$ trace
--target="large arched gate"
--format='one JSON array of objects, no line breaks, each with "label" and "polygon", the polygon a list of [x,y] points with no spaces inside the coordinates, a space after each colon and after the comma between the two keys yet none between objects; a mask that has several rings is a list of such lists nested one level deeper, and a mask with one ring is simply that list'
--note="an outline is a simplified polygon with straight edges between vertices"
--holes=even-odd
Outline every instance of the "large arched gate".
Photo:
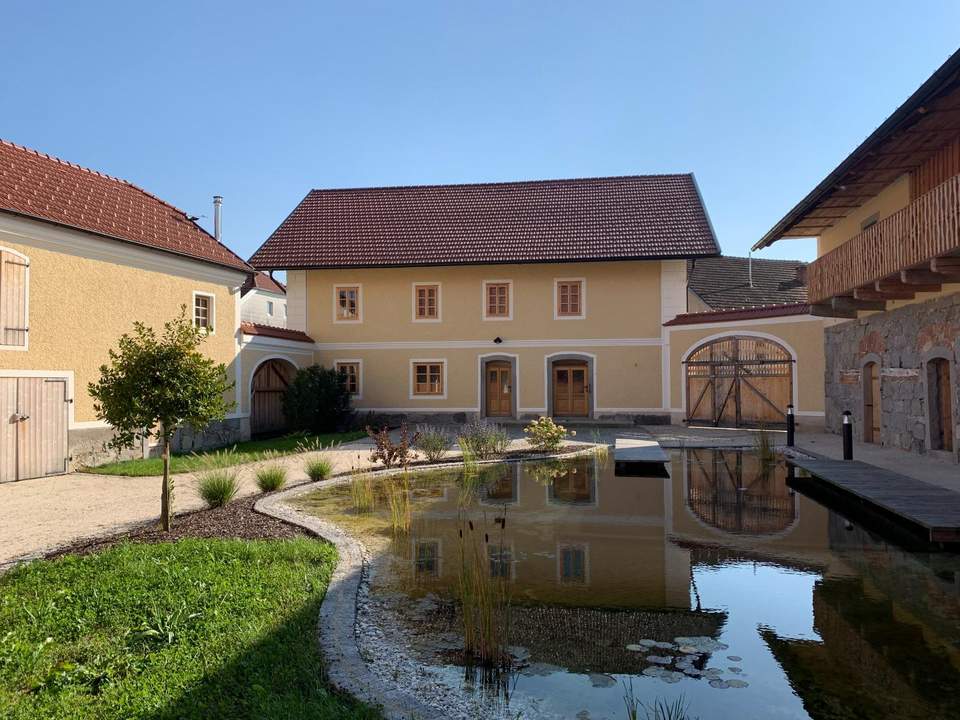
[{"label": "large arched gate", "polygon": [[793,358],[783,346],[771,340],[757,337],[733,335],[712,340],[695,349],[685,361],[686,375],[686,416],[688,421],[731,426],[773,426],[785,423],[787,406],[791,401],[793,392]]},{"label": "large arched gate", "polygon": [[288,361],[278,358],[265,361],[255,371],[252,384],[251,411],[250,421],[252,434],[275,433],[286,429],[287,424],[282,407],[283,395],[296,373],[296,368]]}]

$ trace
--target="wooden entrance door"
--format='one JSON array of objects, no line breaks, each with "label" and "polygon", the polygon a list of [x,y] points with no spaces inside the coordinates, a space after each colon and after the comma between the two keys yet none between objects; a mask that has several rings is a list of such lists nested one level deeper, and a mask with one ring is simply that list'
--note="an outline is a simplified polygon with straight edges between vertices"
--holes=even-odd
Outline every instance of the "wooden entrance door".
[{"label": "wooden entrance door", "polygon": [[553,414],[562,417],[580,417],[587,416],[589,411],[589,398],[588,367],[586,363],[564,363],[555,364],[553,368]]},{"label": "wooden entrance door", "polygon": [[296,371],[292,364],[280,359],[273,359],[265,362],[259,366],[254,375],[251,403],[251,434],[274,433],[286,429],[287,424],[282,407],[283,396]]},{"label": "wooden entrance door", "polygon": [[65,379],[49,378],[7,378],[0,378],[0,482],[28,479],[67,472],[68,463],[68,399]]},{"label": "wooden entrance door", "polygon": [[786,409],[792,397],[793,358],[784,347],[770,340],[749,336],[728,336],[705,343],[692,352],[685,362],[686,384],[687,421],[709,423],[716,426],[769,426],[786,424]]},{"label": "wooden entrance door", "polygon": [[512,367],[508,362],[487,362],[485,371],[486,379],[486,415],[492,417],[509,417],[513,415]]},{"label": "wooden entrance door", "polygon": [[871,362],[864,365],[861,378],[863,391],[863,422],[864,426],[863,435],[865,442],[879,444],[881,440],[881,414],[882,408],[880,390],[880,377],[878,363]]},{"label": "wooden entrance door", "polygon": [[950,366],[949,361],[943,358],[937,358],[930,361],[927,368],[928,406],[930,429],[930,449],[935,450],[953,451],[954,445],[950,374]]}]

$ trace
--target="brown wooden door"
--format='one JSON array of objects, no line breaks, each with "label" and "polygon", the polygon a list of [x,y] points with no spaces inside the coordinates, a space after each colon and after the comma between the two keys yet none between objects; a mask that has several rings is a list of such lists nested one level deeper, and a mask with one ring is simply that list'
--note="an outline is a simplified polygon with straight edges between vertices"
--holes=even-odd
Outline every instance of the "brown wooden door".
[{"label": "brown wooden door", "polygon": [[251,403],[251,433],[256,434],[281,431],[286,429],[287,424],[282,407],[283,396],[296,371],[290,363],[280,359],[273,359],[265,362],[259,366],[254,375]]},{"label": "brown wooden door", "polygon": [[0,378],[0,482],[28,479],[67,472],[68,460],[68,400],[65,380],[40,378]]},{"label": "brown wooden door", "polygon": [[580,417],[588,415],[589,405],[589,396],[588,369],[585,363],[577,364],[563,364],[555,365],[553,369],[554,404],[553,409],[554,415],[564,417]]},{"label": "brown wooden door", "polygon": [[495,362],[486,364],[486,415],[493,417],[508,417],[513,415],[512,372],[510,364],[503,362]]},{"label": "brown wooden door", "polygon": [[864,427],[863,436],[865,442],[879,444],[881,440],[881,413],[880,380],[878,364],[872,362],[866,364],[863,369],[861,378],[863,390],[863,419]]},{"label": "brown wooden door", "polygon": [[952,451],[954,447],[953,417],[951,398],[950,365],[948,360],[940,358],[929,361],[927,372],[928,395],[931,449]]}]

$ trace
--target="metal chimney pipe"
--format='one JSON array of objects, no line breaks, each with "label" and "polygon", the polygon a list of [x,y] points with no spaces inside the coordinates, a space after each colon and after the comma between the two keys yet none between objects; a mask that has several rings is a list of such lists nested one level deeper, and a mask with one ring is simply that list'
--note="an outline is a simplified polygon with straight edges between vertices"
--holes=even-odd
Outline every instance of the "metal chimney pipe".
[{"label": "metal chimney pipe", "polygon": [[221,217],[222,203],[223,199],[222,196],[216,195],[213,197],[214,213],[214,236],[218,243],[221,239]]},{"label": "metal chimney pipe", "polygon": [[748,254],[748,267],[749,287],[753,288],[754,284],[753,285],[752,262],[752,249]]}]

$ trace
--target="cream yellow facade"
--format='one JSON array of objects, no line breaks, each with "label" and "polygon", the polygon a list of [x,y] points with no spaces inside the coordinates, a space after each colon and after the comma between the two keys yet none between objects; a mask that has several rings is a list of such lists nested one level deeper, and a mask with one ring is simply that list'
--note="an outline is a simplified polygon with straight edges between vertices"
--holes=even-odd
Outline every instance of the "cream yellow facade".
[{"label": "cream yellow facade", "polygon": [[[665,331],[661,324],[686,310],[686,263],[682,261],[657,261],[569,263],[292,271],[288,273],[289,328],[303,330],[315,340],[314,361],[326,366],[349,362],[360,366],[360,388],[353,405],[358,409],[403,413],[411,416],[448,413],[486,414],[484,363],[500,361],[511,368],[512,417],[525,417],[554,412],[552,367],[559,362],[582,362],[587,369],[588,417],[669,415],[664,379]],[[441,364],[443,371],[442,391],[431,394],[414,393],[414,366],[419,363]],[[438,317],[426,321],[415,316],[415,287],[421,285],[437,287]],[[486,316],[486,283],[509,286],[509,308],[504,317]],[[566,318],[559,307],[557,284],[575,281],[581,289],[580,314]],[[347,321],[336,317],[337,288],[357,289],[356,318]]]},{"label": "cream yellow facade", "polygon": [[[21,254],[29,263],[26,287],[28,333],[25,347],[0,347],[0,376],[66,378],[67,384],[70,445],[75,462],[82,460],[84,439],[103,441],[110,429],[96,417],[93,402],[86,387],[99,378],[99,367],[109,359],[108,354],[123,333],[131,331],[136,320],[159,329],[185,306],[192,315],[195,293],[213,298],[212,319],[213,330],[204,345],[204,352],[227,366],[230,379],[240,381],[239,288],[245,277],[243,272],[149,249],[42,222],[0,214],[0,247]],[[242,421],[247,411],[245,394],[231,391],[229,399],[237,403],[229,419]]]}]

